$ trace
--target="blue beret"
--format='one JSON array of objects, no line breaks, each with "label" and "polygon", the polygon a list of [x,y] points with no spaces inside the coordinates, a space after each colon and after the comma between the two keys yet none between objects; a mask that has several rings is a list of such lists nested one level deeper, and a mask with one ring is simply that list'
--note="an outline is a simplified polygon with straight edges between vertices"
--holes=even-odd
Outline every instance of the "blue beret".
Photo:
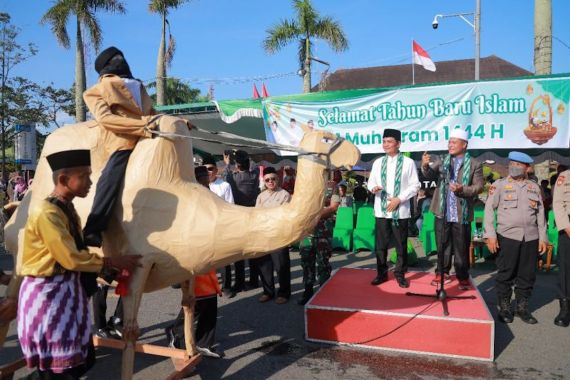
[{"label": "blue beret", "polygon": [[532,158],[528,155],[524,153],[516,151],[513,151],[509,153],[508,158],[509,160],[518,162],[526,164],[531,164],[534,162]]}]

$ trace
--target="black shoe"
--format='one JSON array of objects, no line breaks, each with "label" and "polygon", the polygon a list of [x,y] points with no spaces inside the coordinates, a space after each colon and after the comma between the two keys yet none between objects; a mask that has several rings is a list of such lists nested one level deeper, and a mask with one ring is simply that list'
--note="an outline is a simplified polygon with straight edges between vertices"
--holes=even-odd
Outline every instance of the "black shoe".
[{"label": "black shoe", "polygon": [[232,286],[230,290],[234,293],[236,293],[236,294],[240,292],[243,292],[245,287],[245,286],[241,285],[243,286],[237,286],[237,285],[233,287]]},{"label": "black shoe", "polygon": [[559,300],[560,304],[560,312],[556,318],[555,317],[554,323],[555,325],[563,327],[568,327],[570,324],[570,299],[561,299]]},{"label": "black shoe", "polygon": [[84,243],[88,246],[94,247],[98,247],[98,248],[102,247],[102,238],[101,233],[89,233],[84,236]]},{"label": "black shoe", "polygon": [[230,289],[224,289],[223,291],[223,295],[228,298],[230,299],[235,297],[237,293]]},{"label": "black shoe", "polygon": [[521,319],[524,322],[528,324],[536,324],[538,321],[533,317],[528,308],[528,299],[524,298],[520,298],[522,299],[517,299],[517,305],[515,315]]},{"label": "black shoe", "polygon": [[224,357],[224,353],[219,353],[213,348],[199,347],[197,346],[196,348],[198,352],[202,354],[203,356],[213,358],[219,359]]},{"label": "black shoe", "polygon": [[314,293],[312,292],[314,291],[305,291],[303,294],[303,295],[297,302],[298,305],[305,305],[312,297]]},{"label": "black shoe", "polygon": [[168,347],[173,348],[182,349],[182,343],[180,338],[175,335],[173,330],[172,327],[168,327],[164,329],[168,344]]},{"label": "black shoe", "polygon": [[402,288],[407,288],[409,287],[409,283],[407,279],[406,278],[402,276],[399,276],[395,278],[397,279],[398,285]]},{"label": "black shoe", "polygon": [[378,275],[371,281],[371,285],[373,285],[375,286],[380,284],[386,282],[388,278],[386,274],[381,274],[383,275]]},{"label": "black shoe", "polygon": [[98,337],[104,339],[117,339],[111,335],[107,328],[103,328],[105,329],[98,329],[95,334]]},{"label": "black shoe", "polygon": [[512,313],[510,309],[510,298],[504,298],[499,301],[499,307],[500,309],[498,314],[498,318],[502,323],[506,323],[507,324],[512,323],[514,318]]}]

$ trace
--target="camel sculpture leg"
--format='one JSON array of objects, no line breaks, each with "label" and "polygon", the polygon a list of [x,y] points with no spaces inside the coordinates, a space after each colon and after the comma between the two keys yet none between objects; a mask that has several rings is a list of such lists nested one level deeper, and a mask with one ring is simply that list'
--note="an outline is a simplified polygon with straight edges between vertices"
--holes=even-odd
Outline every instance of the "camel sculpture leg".
[{"label": "camel sculpture leg", "polygon": [[131,277],[129,287],[129,294],[123,297],[124,318],[123,329],[123,339],[125,343],[125,347],[123,351],[121,380],[131,380],[133,376],[133,372],[135,353],[135,345],[140,333],[137,318],[145,282],[151,269],[152,263],[144,262],[143,258],[142,267],[136,269]]},{"label": "camel sculpture leg", "polygon": [[194,327],[193,329],[194,321],[194,314],[195,298],[193,290],[194,288],[194,276],[193,278],[185,282],[181,285],[182,293],[182,305],[184,312],[184,335],[186,351],[189,358],[195,356],[197,353],[195,342]]}]

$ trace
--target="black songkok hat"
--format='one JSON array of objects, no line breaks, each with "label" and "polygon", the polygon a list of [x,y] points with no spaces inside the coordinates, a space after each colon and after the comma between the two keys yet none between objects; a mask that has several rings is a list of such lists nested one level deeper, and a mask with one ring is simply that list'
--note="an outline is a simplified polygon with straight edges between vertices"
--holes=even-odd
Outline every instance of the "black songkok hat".
[{"label": "black songkok hat", "polygon": [[209,176],[208,170],[207,170],[206,166],[199,166],[195,167],[195,175],[196,179]]},{"label": "black songkok hat", "polygon": [[216,162],[213,156],[211,156],[207,155],[209,156],[204,156],[203,161],[202,159],[202,164],[205,165],[216,165]]},{"label": "black songkok hat", "polygon": [[266,166],[263,171],[263,175],[272,174],[278,173],[277,172],[275,168],[271,166]]},{"label": "black songkok hat", "polygon": [[90,150],[81,150],[71,150],[54,153],[46,157],[47,160],[53,172],[62,169],[85,166],[91,166],[90,154]]},{"label": "black songkok hat", "polygon": [[391,137],[395,139],[396,141],[401,142],[401,133],[399,130],[393,129],[385,129],[384,131],[383,138],[387,138]]},{"label": "black songkok hat", "polygon": [[117,48],[113,46],[111,46],[100,53],[97,57],[95,61],[95,70],[96,70],[98,74],[100,74],[107,64],[114,56],[118,54],[123,55],[123,53]]}]

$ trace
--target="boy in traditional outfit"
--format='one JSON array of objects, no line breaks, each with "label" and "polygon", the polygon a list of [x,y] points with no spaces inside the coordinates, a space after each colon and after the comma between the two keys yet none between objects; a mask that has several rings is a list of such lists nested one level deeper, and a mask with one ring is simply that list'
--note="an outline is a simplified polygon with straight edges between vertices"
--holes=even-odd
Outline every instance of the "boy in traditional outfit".
[{"label": "boy in traditional outfit", "polygon": [[90,150],[72,150],[55,153],[46,157],[52,170],[55,187],[50,196],[31,211],[24,229],[22,265],[20,275],[24,277],[20,290],[18,305],[18,337],[28,367],[38,367],[37,371],[30,378],[51,379],[79,379],[94,363],[95,358],[91,338],[91,320],[84,283],[81,278],[86,272],[99,273],[103,271],[123,270],[132,271],[138,265],[139,255],[131,255],[109,258],[103,258],[89,252],[84,244],[79,217],[74,208],[72,201],[75,197],[86,197],[91,185]]},{"label": "boy in traditional outfit", "polygon": [[98,83],[85,91],[83,97],[88,108],[99,125],[102,128],[100,138],[110,155],[109,159],[102,172],[97,184],[95,196],[91,211],[84,228],[85,243],[89,246],[100,247],[102,243],[102,232],[106,229],[121,187],[129,158],[136,144],[141,137],[151,137],[149,130],[154,128],[155,112],[152,106],[152,100],[148,95],[140,81],[133,78],[128,64],[121,51],[114,47],[109,47],[99,54],[95,62],[95,68],[100,76]]}]

